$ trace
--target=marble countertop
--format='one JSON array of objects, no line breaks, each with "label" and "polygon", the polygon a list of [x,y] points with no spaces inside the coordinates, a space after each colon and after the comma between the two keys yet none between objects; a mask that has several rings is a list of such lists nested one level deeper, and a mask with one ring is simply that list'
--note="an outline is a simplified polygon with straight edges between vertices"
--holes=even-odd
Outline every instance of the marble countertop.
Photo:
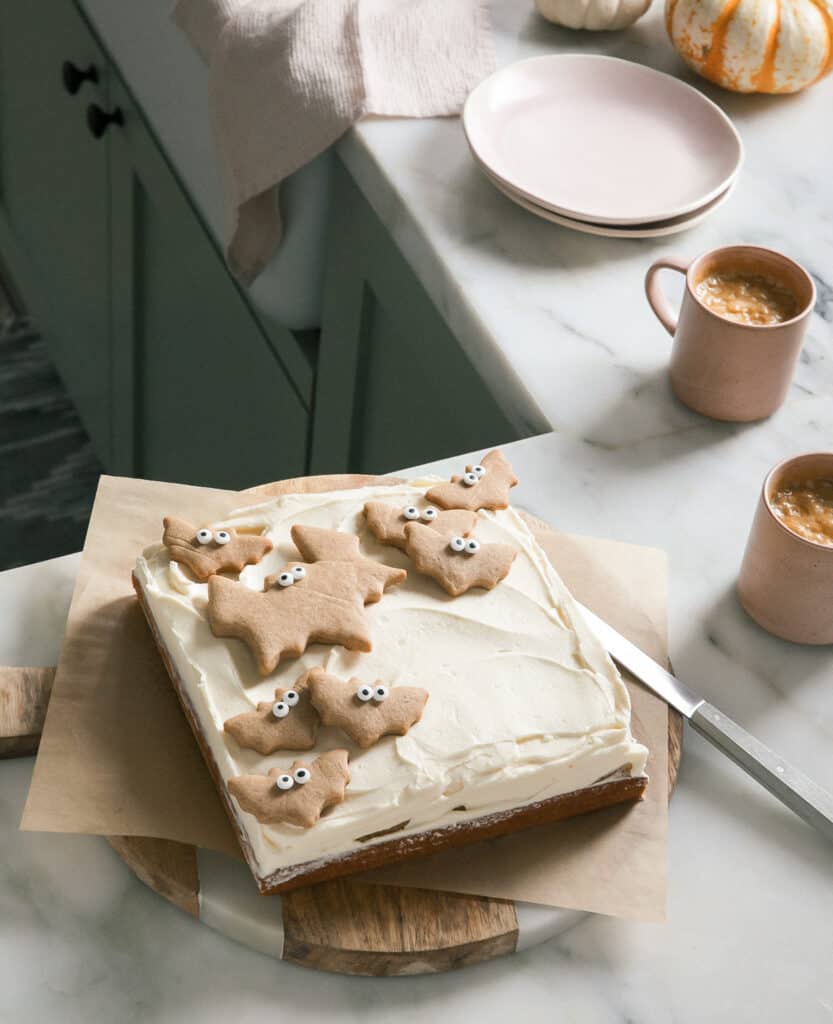
[{"label": "marble countertop", "polygon": [[[828,1022],[833,1018],[833,849],[821,838],[688,729],[680,777],[670,812],[668,921],[663,925],[643,925],[589,916],[557,939],[498,961],[448,975],[386,980],[317,975],[249,951],[183,915],[142,885],[99,838],[19,833],[17,829],[31,773],[32,759],[0,763],[0,1020],[162,1022],[198,1019],[206,1024],[283,1019],[294,1013],[306,1021],[505,1021],[523,1007],[528,1018],[601,1024],[620,1019],[642,1024],[775,1021]],[[822,784],[833,789],[833,650],[795,647],[768,636],[743,615],[733,595],[734,580],[763,474],[783,451],[809,446],[833,435],[833,406],[826,397],[795,397],[777,418],[762,426],[730,429],[701,420],[690,429],[611,447],[554,433],[506,446],[521,481],[517,501],[562,529],[663,547],[670,554],[670,648],[678,672],[694,687]],[[54,663],[79,557],[71,557],[0,574],[0,664]],[[466,459],[462,456],[429,467],[445,475]]]},{"label": "marble countertop", "polygon": [[[470,157],[459,119],[365,121],[347,135],[338,146],[340,157],[387,228],[470,358],[521,432],[532,433],[551,428],[604,445],[625,443],[692,428],[697,419],[671,400],[664,375],[670,341],[645,302],[642,281],[648,265],[662,253],[691,257],[719,245],[742,242],[779,248],[806,266],[817,282],[819,301],[792,396],[829,393],[833,384],[833,362],[828,355],[833,337],[833,136],[829,127],[833,108],[833,76],[798,96],[742,96],[723,91],[688,71],[666,37],[660,0],[629,30],[617,33],[574,32],[548,24],[534,12],[532,0],[492,0],[500,64],[548,52],[599,52],[644,63],[687,80],[715,101],[735,121],[747,153],[737,188],[726,204],[698,227],[679,235],[654,240],[606,239],[578,234],[541,220],[516,206],[487,182]],[[669,288],[681,283],[668,273]]]}]

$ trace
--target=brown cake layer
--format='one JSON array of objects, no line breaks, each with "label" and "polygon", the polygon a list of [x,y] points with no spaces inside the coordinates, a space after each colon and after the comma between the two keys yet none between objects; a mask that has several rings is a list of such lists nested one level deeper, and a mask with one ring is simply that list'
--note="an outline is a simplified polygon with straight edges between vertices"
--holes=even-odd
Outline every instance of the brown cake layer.
[{"label": "brown cake layer", "polygon": [[272,894],[426,855],[484,840],[641,798],[647,785],[647,777],[630,777],[630,765],[623,765],[618,771],[589,787],[535,803],[461,822],[371,844],[344,854],[284,867],[267,876],[260,875],[245,832],[237,816],[236,807],[221,776],[180,677],[154,622],[139,582],[134,575],[133,585],[181,705],[219,792],[224,807],[261,893]]}]

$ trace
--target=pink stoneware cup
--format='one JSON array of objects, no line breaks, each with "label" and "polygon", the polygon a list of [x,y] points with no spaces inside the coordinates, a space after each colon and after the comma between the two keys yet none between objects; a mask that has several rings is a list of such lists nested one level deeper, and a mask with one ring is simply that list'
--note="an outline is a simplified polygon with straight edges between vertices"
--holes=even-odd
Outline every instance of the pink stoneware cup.
[{"label": "pink stoneware cup", "polygon": [[[672,256],[657,260],[648,270],[645,281],[646,294],[653,311],[674,340],[670,364],[670,378],[673,391],[682,402],[699,413],[719,420],[744,422],[762,419],[774,413],[787,395],[815,299],[815,286],[809,274],[797,263],[774,250],[738,244],[713,250],[688,263]],[[719,270],[769,275],[788,287],[797,300],[799,313],[789,321],[768,325],[742,324],[723,318],[705,306],[696,296],[696,286],[707,276]],[[660,269],[670,269],[685,274],[686,285],[678,319],[657,279]]]},{"label": "pink stoneware cup", "polygon": [[833,644],[833,548],[801,537],[791,531],[776,517],[771,505],[772,498],[781,487],[810,479],[833,479],[833,451],[801,455],[784,461],[771,470],[765,479],[745,551],[738,582],[738,595],[743,608],[763,628],[777,636],[796,643],[817,644]]}]

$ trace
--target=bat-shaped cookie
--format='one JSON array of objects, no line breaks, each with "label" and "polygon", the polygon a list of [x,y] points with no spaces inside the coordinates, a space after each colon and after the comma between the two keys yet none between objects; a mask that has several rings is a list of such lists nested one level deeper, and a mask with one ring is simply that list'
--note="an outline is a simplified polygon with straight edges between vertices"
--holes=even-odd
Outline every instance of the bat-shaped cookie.
[{"label": "bat-shaped cookie", "polygon": [[325,809],[343,801],[346,787],[350,780],[347,751],[339,749],[325,752],[310,764],[296,759],[289,769],[273,768],[265,775],[249,775],[233,777],[228,780],[228,789],[244,811],[253,815],[260,823],[269,825],[286,824],[307,828],[314,826]]},{"label": "bat-shaped cookie", "polygon": [[308,683],[308,673],[303,673],[290,688],[276,688],[274,700],[258,703],[256,711],[241,713],[225,721],[224,730],[236,740],[241,747],[254,750],[264,757],[278,750],[309,750],[315,745],[320,719],[311,701]]},{"label": "bat-shaped cookie", "polygon": [[508,574],[517,552],[511,545],[496,543],[481,543],[474,538],[446,537],[419,523],[409,523],[406,528],[406,550],[413,562],[417,571],[432,578],[452,596],[457,597],[474,587],[490,590]]},{"label": "bat-shaped cookie", "polygon": [[394,546],[404,551],[406,545],[405,528],[409,522],[418,521],[447,536],[452,535],[468,536],[475,528],[477,520],[476,512],[461,509],[439,510],[430,505],[421,509],[414,505],[407,505],[401,508],[381,501],[372,501],[365,504],[364,513],[369,529],[381,543]]},{"label": "bat-shaped cookie", "polygon": [[291,563],[283,570],[266,578],[263,592],[253,591],[242,583],[217,575],[209,577],[207,619],[215,636],[240,638],[249,646],[261,674],[269,674],[284,657],[300,657],[310,643],[338,644],[351,650],[368,651],[372,649],[364,605],[380,600],[383,592],[383,583],[374,568],[348,562],[321,562],[314,564]]},{"label": "bat-shaped cookie", "polygon": [[239,534],[232,528],[220,528],[213,530],[205,527],[199,528],[184,520],[176,517],[165,517],[163,521],[163,543],[168,549],[171,559],[187,566],[198,580],[205,580],[218,572],[240,572],[247,564],[256,564],[273,548],[272,543],[267,537],[253,534]]},{"label": "bat-shaped cookie", "polygon": [[506,508],[509,503],[509,490],[518,483],[511,466],[498,448],[487,454],[477,466],[466,466],[464,474],[452,476],[450,481],[435,485],[426,492],[426,499],[444,509],[489,509],[494,510]]},{"label": "bat-shaped cookie", "polygon": [[292,539],[305,562],[333,561],[351,562],[376,578],[383,591],[402,582],[407,576],[406,570],[392,567],[361,554],[359,543],[359,539],[356,535],[341,531],[297,524],[291,528]]},{"label": "bat-shaped cookie", "polygon": [[318,711],[324,724],[338,727],[362,748],[369,748],[385,735],[404,735],[421,717],[429,695],[425,689],[409,686],[398,686],[389,688],[379,681],[369,684],[352,677],[348,682],[317,667],[310,671],[308,679],[313,704]]}]

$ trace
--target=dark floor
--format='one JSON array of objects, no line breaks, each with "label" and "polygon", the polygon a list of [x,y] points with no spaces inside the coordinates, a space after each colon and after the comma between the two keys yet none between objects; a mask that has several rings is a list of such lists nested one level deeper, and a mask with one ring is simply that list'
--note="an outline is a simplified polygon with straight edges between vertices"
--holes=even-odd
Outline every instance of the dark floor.
[{"label": "dark floor", "polygon": [[0,525],[0,570],[64,554],[81,549],[98,479],[101,470],[78,417],[50,361],[45,345],[29,318],[14,309],[9,291],[0,277]]}]

